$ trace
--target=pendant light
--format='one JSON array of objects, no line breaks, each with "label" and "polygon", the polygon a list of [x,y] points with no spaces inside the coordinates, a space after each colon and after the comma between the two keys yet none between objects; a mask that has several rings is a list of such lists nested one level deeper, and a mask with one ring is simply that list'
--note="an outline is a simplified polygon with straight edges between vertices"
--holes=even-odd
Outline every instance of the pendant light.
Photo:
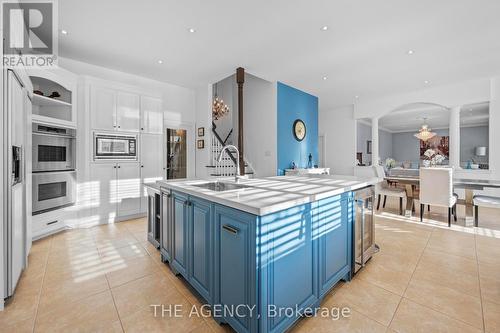
[{"label": "pendant light", "polygon": [[425,142],[426,141],[436,136],[436,133],[432,132],[426,122],[427,118],[424,118],[424,122],[418,133],[414,134],[415,137]]},{"label": "pendant light", "polygon": [[218,97],[218,90],[217,83],[215,83],[215,92],[213,98],[212,108],[212,112],[213,120],[217,120],[221,118],[226,114],[229,112],[229,106],[225,104],[223,100]]}]

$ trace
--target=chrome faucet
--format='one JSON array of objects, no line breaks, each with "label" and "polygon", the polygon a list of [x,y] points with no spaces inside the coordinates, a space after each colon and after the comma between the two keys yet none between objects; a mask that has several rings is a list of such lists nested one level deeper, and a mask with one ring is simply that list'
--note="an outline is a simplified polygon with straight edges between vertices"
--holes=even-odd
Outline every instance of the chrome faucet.
[{"label": "chrome faucet", "polygon": [[242,178],[240,172],[239,155],[239,151],[237,147],[233,145],[227,145],[223,147],[219,154],[216,161],[220,163],[222,159],[223,153],[230,148],[233,148],[236,152],[236,161],[235,168],[236,166],[235,173],[235,182],[238,183],[239,183],[239,179]]}]

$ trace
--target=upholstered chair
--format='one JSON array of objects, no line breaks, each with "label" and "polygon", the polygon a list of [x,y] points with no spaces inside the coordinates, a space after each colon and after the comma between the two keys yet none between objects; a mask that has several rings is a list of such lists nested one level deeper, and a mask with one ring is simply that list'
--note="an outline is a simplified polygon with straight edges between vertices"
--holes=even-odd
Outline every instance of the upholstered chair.
[{"label": "upholstered chair", "polygon": [[428,205],[448,208],[448,226],[451,226],[451,215],[454,214],[454,220],[457,221],[456,212],[457,195],[453,192],[453,168],[420,168],[420,220],[423,221],[424,205]]}]

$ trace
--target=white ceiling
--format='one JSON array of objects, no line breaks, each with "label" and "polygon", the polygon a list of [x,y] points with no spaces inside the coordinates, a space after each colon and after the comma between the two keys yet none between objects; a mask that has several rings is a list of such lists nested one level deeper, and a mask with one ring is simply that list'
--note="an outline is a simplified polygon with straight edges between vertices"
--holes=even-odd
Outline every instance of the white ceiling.
[{"label": "white ceiling", "polygon": [[[379,128],[393,133],[404,132],[411,132],[419,129],[425,121],[432,129],[438,129],[449,128],[450,114],[449,109],[432,104],[420,103],[414,103],[398,109],[379,119]],[[480,103],[463,106],[460,112],[460,120],[461,126],[484,126],[489,124],[489,102]]]},{"label": "white ceiling", "polygon": [[[153,0],[64,0],[59,2],[59,28],[69,31],[67,35],[60,35],[60,55],[66,57],[189,87],[196,87],[220,80],[241,66],[256,75],[269,80],[278,80],[319,96],[321,109],[352,103],[356,94],[361,100],[388,94],[419,89],[429,85],[440,85],[461,80],[489,76],[500,73],[500,0],[471,1],[467,0],[370,0],[319,1],[303,0],[256,0],[252,1],[230,0],[193,1]],[[188,28],[196,28],[196,33],[190,33]],[[406,53],[409,49],[414,50],[413,56]],[[321,27],[326,25],[329,29],[322,32]]]}]

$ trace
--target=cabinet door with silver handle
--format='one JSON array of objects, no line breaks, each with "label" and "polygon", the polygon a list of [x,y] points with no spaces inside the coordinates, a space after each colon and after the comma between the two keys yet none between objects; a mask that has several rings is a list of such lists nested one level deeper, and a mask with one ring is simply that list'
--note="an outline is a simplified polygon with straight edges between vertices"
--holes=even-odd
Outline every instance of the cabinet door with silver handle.
[{"label": "cabinet door with silver handle", "polygon": [[222,228],[223,229],[226,231],[227,231],[233,234],[238,234],[239,230],[239,229],[229,225],[223,225]]}]

